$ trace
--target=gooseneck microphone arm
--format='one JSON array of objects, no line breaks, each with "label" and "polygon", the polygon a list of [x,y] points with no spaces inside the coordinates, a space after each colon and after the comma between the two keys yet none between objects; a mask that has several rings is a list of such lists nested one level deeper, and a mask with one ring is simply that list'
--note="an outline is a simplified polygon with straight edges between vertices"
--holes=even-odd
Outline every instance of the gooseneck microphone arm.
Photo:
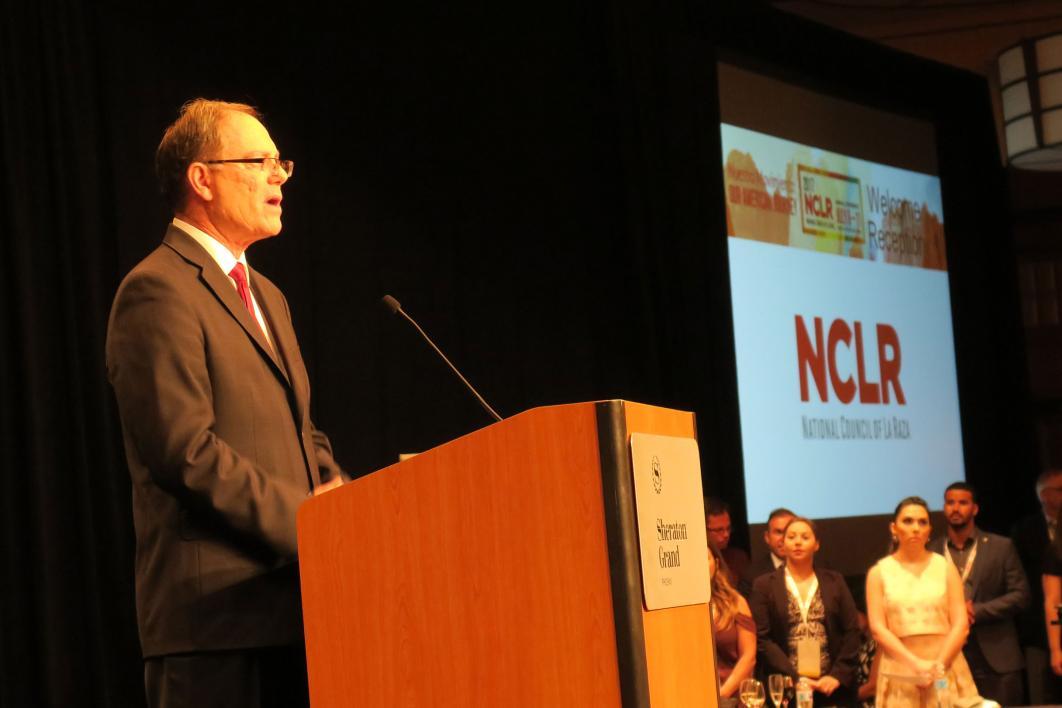
[{"label": "gooseneck microphone arm", "polygon": [[449,367],[475,397],[480,404],[491,417],[500,422],[502,418],[483,398],[439,348],[435,344],[414,319],[407,314],[396,299],[390,295],[384,295],[381,299],[381,304],[393,313],[401,315],[418,331],[423,338]]}]

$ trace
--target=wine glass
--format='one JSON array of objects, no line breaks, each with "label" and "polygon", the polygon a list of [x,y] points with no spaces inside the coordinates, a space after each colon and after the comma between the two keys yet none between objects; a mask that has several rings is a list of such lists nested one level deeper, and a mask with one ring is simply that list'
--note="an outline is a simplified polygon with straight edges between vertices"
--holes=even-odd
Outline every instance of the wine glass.
[{"label": "wine glass", "polygon": [[762,708],[765,701],[765,695],[762,683],[755,679],[746,679],[741,682],[739,690],[740,700],[746,708]]},{"label": "wine glass", "polygon": [[791,676],[785,674],[783,684],[783,708],[786,708],[795,696],[795,687]]},{"label": "wine glass", "polygon": [[748,700],[753,692],[753,686],[756,681],[750,678],[741,681],[739,685],[739,698],[743,706],[748,706]]},{"label": "wine glass", "polygon": [[781,708],[785,692],[785,680],[787,676],[780,674],[771,674],[768,678],[768,685],[770,696],[775,708]]}]

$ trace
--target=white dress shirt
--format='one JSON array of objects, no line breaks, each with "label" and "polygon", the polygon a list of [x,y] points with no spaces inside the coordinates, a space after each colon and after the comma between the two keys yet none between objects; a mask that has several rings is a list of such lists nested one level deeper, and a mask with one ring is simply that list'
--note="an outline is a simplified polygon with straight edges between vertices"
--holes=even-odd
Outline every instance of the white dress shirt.
[{"label": "white dress shirt", "polygon": [[268,343],[273,347],[273,342],[262,313],[251,289],[251,272],[246,260],[246,256],[244,252],[239,259],[235,258],[229,249],[212,236],[192,225],[174,216],[172,223],[190,236],[205,249],[218,264],[238,293],[236,281],[229,274],[238,262],[243,264],[246,275],[255,317]]}]

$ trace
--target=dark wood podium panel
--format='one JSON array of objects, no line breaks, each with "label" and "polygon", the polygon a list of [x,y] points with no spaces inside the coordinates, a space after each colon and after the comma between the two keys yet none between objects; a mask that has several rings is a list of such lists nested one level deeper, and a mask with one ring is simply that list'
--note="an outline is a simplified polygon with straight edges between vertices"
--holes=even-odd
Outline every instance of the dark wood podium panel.
[{"label": "dark wood podium panel", "polygon": [[[710,642],[705,605],[648,613],[621,588],[614,603],[613,586],[618,570],[630,574],[629,546],[615,540],[618,517],[634,513],[615,492],[615,480],[629,474],[629,454],[623,470],[613,468],[613,455],[603,454],[599,428],[602,406],[613,406],[606,418],[625,427],[622,402],[547,407],[525,412],[355,481],[304,504],[299,513],[300,561],[311,698],[314,708],[361,706],[630,706],[652,705],[715,705],[713,678],[710,699],[688,703],[690,686],[699,691],[713,659],[692,636],[697,626]],[[699,676],[675,676],[692,662]],[[675,647],[672,636],[681,636],[685,646]]]}]

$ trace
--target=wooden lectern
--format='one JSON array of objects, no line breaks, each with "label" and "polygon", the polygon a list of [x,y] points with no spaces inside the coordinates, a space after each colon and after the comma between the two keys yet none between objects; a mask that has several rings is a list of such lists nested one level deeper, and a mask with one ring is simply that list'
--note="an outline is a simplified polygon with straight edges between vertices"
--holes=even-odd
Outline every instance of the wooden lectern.
[{"label": "wooden lectern", "polygon": [[693,414],[621,401],[542,407],[509,418],[305,502],[298,514],[299,555],[312,708],[476,706],[714,708],[719,701],[708,606],[703,604],[647,612],[643,603],[629,440],[634,432],[694,438]]}]

